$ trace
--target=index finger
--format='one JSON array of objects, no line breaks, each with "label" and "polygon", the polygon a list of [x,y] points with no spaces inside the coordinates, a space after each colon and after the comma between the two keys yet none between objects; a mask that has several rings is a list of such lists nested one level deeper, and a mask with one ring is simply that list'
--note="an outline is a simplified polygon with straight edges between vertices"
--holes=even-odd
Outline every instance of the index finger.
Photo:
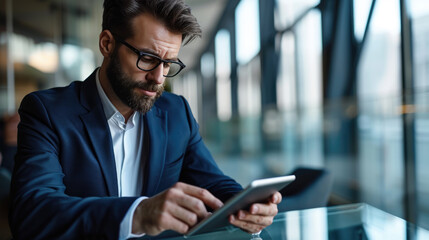
[{"label": "index finger", "polygon": [[221,201],[213,195],[207,190],[199,187],[193,186],[188,184],[180,183],[179,186],[182,190],[185,193],[198,199],[199,199],[205,204],[211,208],[215,210],[223,206],[223,205],[222,201]]}]

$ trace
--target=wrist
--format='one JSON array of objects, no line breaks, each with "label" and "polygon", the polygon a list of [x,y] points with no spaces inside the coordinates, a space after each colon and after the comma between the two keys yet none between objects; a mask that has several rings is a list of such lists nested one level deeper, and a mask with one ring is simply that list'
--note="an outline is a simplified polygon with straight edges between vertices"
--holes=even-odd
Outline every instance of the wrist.
[{"label": "wrist", "polygon": [[140,203],[135,210],[133,215],[132,224],[132,234],[140,234],[144,233],[142,223],[142,208],[141,203]]}]

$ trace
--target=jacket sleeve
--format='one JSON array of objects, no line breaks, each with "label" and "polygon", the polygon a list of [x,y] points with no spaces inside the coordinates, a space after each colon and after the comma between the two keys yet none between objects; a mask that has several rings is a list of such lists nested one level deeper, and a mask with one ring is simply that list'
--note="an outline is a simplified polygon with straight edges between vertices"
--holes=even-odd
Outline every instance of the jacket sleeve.
[{"label": "jacket sleeve", "polygon": [[204,143],[200,134],[199,133],[199,126],[192,114],[190,107],[186,100],[182,97],[186,110],[187,118],[191,133],[189,142],[186,150],[183,169],[182,168],[181,180],[182,180],[191,184],[199,186],[208,190],[219,199],[224,202],[243,189],[237,182],[223,173],[218,166]]},{"label": "jacket sleeve", "polygon": [[83,198],[70,196],[64,193],[66,188],[63,182],[64,175],[61,165],[61,161],[58,157],[60,143],[55,131],[52,126],[50,114],[46,109],[39,97],[35,94],[30,94],[23,99],[19,112],[21,121],[18,127],[18,147],[12,179],[11,190],[11,209],[9,217],[10,224],[14,239],[118,239],[120,223],[131,205],[136,198],[98,197]]}]

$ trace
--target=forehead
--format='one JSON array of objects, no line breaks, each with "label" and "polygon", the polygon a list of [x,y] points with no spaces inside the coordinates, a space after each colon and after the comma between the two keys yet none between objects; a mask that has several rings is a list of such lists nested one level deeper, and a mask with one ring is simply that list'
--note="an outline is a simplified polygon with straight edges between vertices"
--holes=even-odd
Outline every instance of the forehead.
[{"label": "forehead", "polygon": [[133,36],[131,39],[136,46],[141,49],[150,49],[160,55],[160,56],[167,55],[177,56],[179,52],[182,42],[182,34],[177,32],[173,32],[168,29],[163,22],[159,20],[150,14],[145,13],[140,15],[139,15],[132,20]]}]

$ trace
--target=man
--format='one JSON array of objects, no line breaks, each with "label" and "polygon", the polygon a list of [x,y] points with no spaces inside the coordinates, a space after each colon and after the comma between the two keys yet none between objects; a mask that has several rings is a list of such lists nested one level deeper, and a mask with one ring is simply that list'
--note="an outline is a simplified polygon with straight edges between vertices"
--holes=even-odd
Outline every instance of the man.
[{"label": "man", "polygon": [[[15,239],[123,239],[148,235],[157,235],[167,229],[184,234],[201,219],[209,215],[206,206],[215,210],[222,206],[223,202],[242,189],[239,185],[219,170],[198,133],[198,126],[185,99],[170,93],[163,93],[164,80],[179,73],[185,65],[177,58],[183,41],[188,42],[201,34],[199,26],[189,9],[181,0],[104,0],[103,29],[99,37],[99,49],[104,58],[102,66],[83,82],[75,82],[66,87],[31,93],[23,100],[19,111],[21,120],[18,131],[18,148],[12,182],[12,207],[10,217],[11,228]],[[230,222],[248,232],[256,232],[271,224],[282,196],[277,192],[264,204],[253,204],[249,211],[242,211],[230,217]]]}]

